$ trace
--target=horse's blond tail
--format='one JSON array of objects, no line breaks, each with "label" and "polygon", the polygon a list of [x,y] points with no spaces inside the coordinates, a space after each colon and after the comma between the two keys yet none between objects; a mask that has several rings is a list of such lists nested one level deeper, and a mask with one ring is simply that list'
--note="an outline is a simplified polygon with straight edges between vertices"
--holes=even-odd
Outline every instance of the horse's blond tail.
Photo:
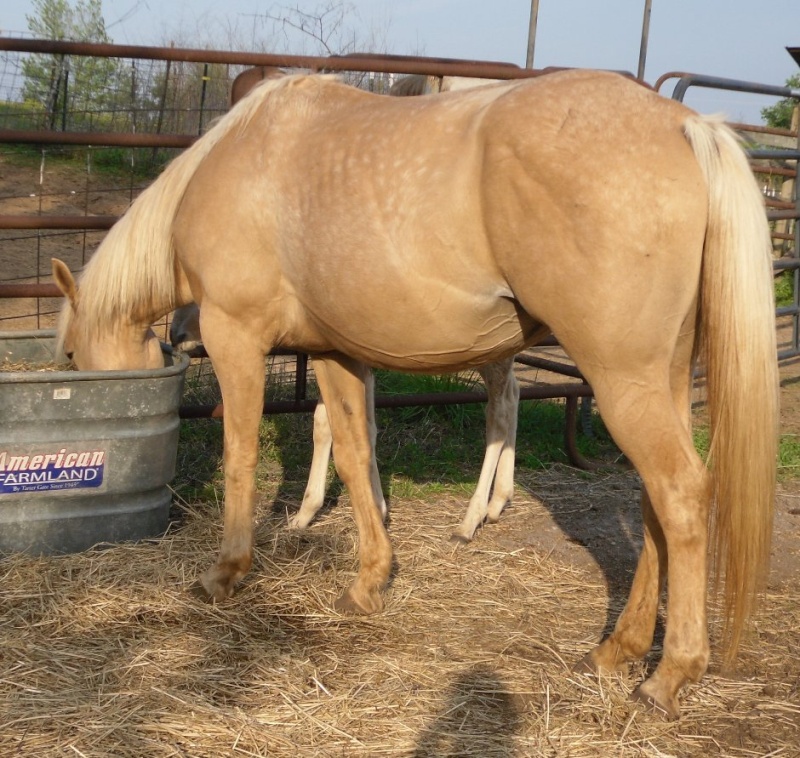
[{"label": "horse's blond tail", "polygon": [[761,195],[736,135],[716,118],[691,117],[685,125],[685,132],[708,184],[709,216],[702,268],[700,310],[700,349],[705,357],[711,436],[709,459],[712,481],[712,562],[717,588],[723,583],[725,663],[733,663],[745,627],[754,610],[759,592],[764,589],[768,575],[776,473],[778,430],[778,378],[770,236]]}]

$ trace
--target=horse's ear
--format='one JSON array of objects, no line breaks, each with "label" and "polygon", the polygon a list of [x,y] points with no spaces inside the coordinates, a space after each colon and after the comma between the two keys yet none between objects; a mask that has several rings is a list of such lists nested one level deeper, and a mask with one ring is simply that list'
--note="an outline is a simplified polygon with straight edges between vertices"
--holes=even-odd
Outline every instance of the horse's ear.
[{"label": "horse's ear", "polygon": [[77,304],[78,296],[78,287],[72,274],[67,265],[62,260],[55,258],[51,259],[53,279],[58,287],[74,308]]}]

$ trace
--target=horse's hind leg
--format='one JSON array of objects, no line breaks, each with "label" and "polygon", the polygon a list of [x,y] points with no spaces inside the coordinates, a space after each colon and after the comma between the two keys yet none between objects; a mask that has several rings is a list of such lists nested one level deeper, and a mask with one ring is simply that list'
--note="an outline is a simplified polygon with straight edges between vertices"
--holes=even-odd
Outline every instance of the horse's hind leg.
[{"label": "horse's hind leg", "polygon": [[505,440],[495,475],[492,496],[488,506],[487,522],[497,522],[503,509],[510,503],[513,497],[516,438],[519,408],[519,386],[513,372],[514,357],[495,365],[496,369],[488,380],[490,384],[497,383],[497,388],[490,391],[490,399],[493,390],[497,400],[493,415],[493,423],[498,423],[505,432]]},{"label": "horse's hind leg", "polygon": [[604,671],[626,671],[628,661],[642,659],[651,648],[654,634],[660,593],[663,587],[667,570],[667,551],[664,535],[645,489],[642,490],[641,507],[644,529],[644,541],[627,603],[619,617],[611,635],[585,657],[575,670]]},{"label": "horse's hind leg", "polygon": [[357,362],[343,356],[328,356],[315,360],[315,370],[329,418],[333,440],[333,455],[337,471],[348,490],[359,535],[359,571],[356,580],[335,604],[336,609],[349,612],[370,613],[381,610],[383,606],[381,592],[387,584],[391,567],[392,552],[376,497],[372,476],[374,457],[368,426],[365,385],[369,369]]},{"label": "horse's hind leg", "polygon": [[672,367],[671,388],[656,374],[633,376],[606,373],[590,379],[604,420],[618,445],[636,467],[647,491],[642,500],[645,529],[645,541],[628,601],[611,635],[588,656],[595,668],[614,670],[646,654],[652,642],[660,591],[666,574],[668,582],[667,614],[663,656],[652,676],[637,690],[637,696],[671,718],[679,715],[677,693],[686,682],[699,680],[708,665],[709,651],[706,622],[708,475],[693,446],[689,426],[689,359],[683,356]]},{"label": "horse's hind leg", "polygon": [[[517,419],[519,399],[519,388],[513,373],[513,357],[503,361],[481,367],[479,371],[486,387],[488,396],[486,411],[486,450],[478,482],[461,524],[453,534],[453,540],[468,542],[473,538],[475,530],[487,519],[492,522],[496,522],[507,503],[511,501],[513,494],[514,465]],[[490,489],[492,493],[491,502],[489,498]]]},{"label": "horse's hind leg", "polygon": [[[326,408],[324,403],[321,399],[315,410],[313,421],[313,453],[309,477],[301,506],[297,513],[289,519],[288,526],[293,529],[301,529],[307,527],[321,508],[324,502],[328,468],[333,440]],[[372,456],[370,474],[374,494],[383,519],[387,514],[387,508],[381,485],[376,459],[377,428],[375,418],[374,387],[374,374],[370,371],[365,382],[366,394],[366,405]]]},{"label": "horse's hind leg", "polygon": [[324,499],[332,442],[332,437],[326,409],[324,403],[320,400],[315,410],[313,420],[313,451],[309,477],[300,509],[288,521],[289,528],[300,529],[307,527],[324,503]]}]

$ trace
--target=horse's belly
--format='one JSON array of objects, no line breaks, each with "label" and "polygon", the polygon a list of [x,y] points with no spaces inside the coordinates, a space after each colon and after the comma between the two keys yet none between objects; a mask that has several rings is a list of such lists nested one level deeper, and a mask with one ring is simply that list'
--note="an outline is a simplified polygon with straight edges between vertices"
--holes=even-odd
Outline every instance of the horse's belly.
[{"label": "horse's belly", "polygon": [[360,306],[352,302],[346,318],[334,312],[322,317],[319,329],[332,349],[348,354],[372,366],[416,372],[434,372],[460,369],[495,361],[519,351],[546,332],[546,328],[521,311],[510,298],[497,298],[485,303],[458,303],[452,298],[444,302],[428,303],[421,307],[405,307],[401,301],[386,301],[380,309]]}]

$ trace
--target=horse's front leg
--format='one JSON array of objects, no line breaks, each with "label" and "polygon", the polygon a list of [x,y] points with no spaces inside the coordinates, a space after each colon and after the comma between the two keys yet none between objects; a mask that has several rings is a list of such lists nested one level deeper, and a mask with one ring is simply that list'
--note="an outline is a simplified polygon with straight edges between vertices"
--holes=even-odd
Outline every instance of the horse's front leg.
[{"label": "horse's front leg", "polygon": [[327,356],[314,360],[314,368],[328,414],[333,440],[333,456],[337,471],[348,490],[359,535],[359,571],[356,580],[335,604],[336,609],[345,612],[372,613],[383,609],[382,591],[388,582],[392,559],[392,549],[383,521],[373,481],[373,451],[369,433],[365,391],[365,384],[369,371],[364,365],[343,356]]},{"label": "horse's front leg", "polygon": [[254,475],[258,457],[259,426],[262,418],[265,380],[264,352],[259,346],[242,341],[232,341],[224,336],[239,332],[233,328],[212,331],[203,323],[204,341],[220,385],[224,406],[224,459],[225,493],[224,528],[220,552],[216,562],[201,578],[202,586],[211,600],[220,601],[232,595],[235,585],[249,570],[252,560],[253,538]]}]

